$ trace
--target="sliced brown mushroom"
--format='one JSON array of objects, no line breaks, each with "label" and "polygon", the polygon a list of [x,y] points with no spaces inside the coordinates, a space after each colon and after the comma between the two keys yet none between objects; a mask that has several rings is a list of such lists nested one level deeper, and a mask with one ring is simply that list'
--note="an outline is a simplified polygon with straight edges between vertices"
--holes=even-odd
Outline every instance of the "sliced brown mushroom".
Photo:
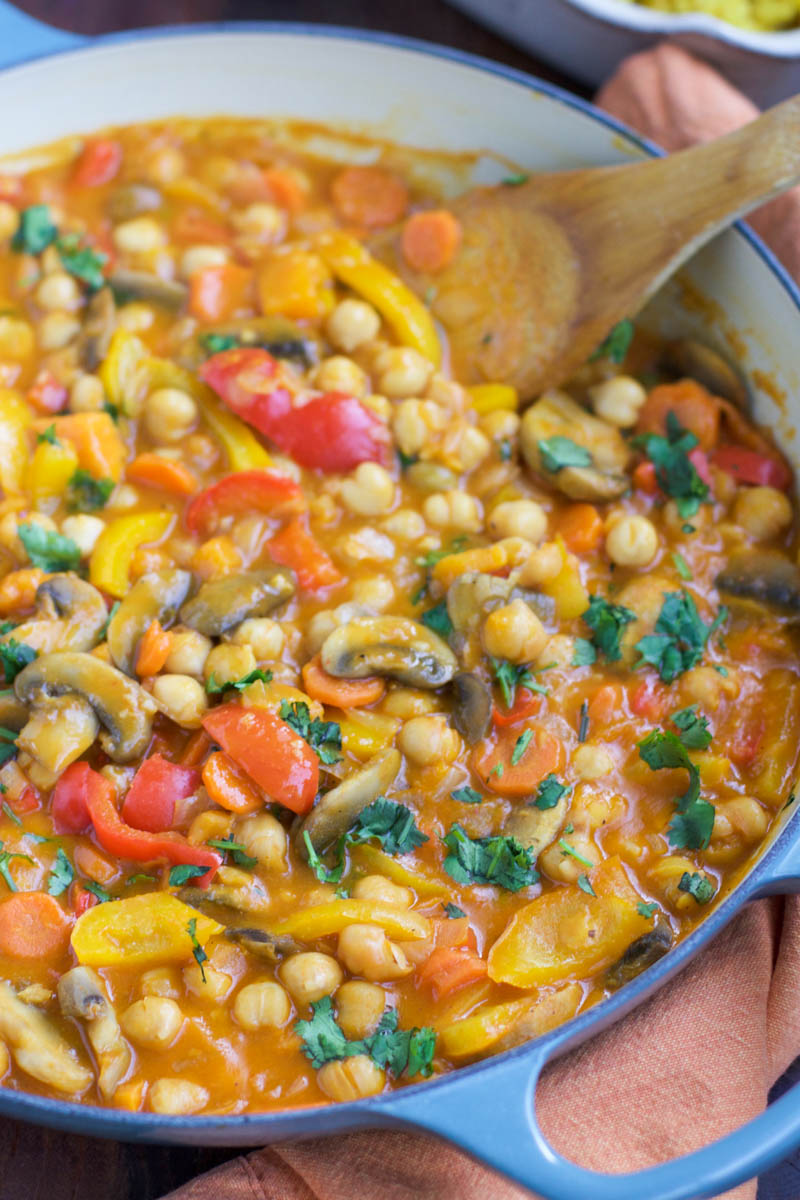
[{"label": "sliced brown mushroom", "polygon": [[411,686],[434,689],[451,681],[458,667],[457,659],[443,640],[421,623],[402,617],[358,618],[341,627],[328,636],[320,651],[322,667],[330,674],[345,678],[362,678],[372,675],[389,676]]},{"label": "sliced brown mushroom", "polygon": [[156,708],[152,699],[142,688],[113,666],[90,654],[66,651],[43,655],[23,669],[15,680],[15,693],[22,703],[34,706],[44,699],[72,694],[79,696],[88,702],[105,731],[100,739],[103,748],[115,762],[129,762],[144,755],[151,736],[152,723]]},{"label": "sliced brown mushroom", "polygon": [[291,573],[282,568],[271,568],[253,572],[231,575],[205,582],[193,597],[184,603],[180,611],[181,622],[210,637],[218,637],[246,619],[265,616],[294,595],[295,586]]},{"label": "sliced brown mushroom", "polygon": [[88,1039],[96,1056],[98,1067],[98,1087],[104,1099],[112,1098],[118,1085],[129,1069],[132,1057],[130,1048],[122,1035],[115,1011],[106,993],[104,983],[94,970],[83,965],[68,970],[60,979],[57,988],[60,1007],[65,1016],[76,1019],[85,1024]]},{"label": "sliced brown mushroom", "polygon": [[552,808],[542,809],[531,803],[514,808],[505,822],[503,829],[503,835],[513,837],[524,847],[531,850],[535,859],[542,850],[554,841],[566,818],[570,802],[570,793],[565,793]]},{"label": "sliced brown mushroom", "polygon": [[666,345],[663,356],[663,365],[677,376],[690,378],[699,382],[713,394],[730,401],[746,414],[750,410],[751,396],[746,379],[720,353],[709,346],[693,338],[683,338]]},{"label": "sliced brown mushroom", "polygon": [[107,355],[110,342],[116,327],[116,309],[111,289],[107,286],[98,290],[89,300],[78,336],[75,343],[79,361],[85,370],[91,372],[95,370]]},{"label": "sliced brown mushroom", "polygon": [[116,666],[129,675],[133,674],[140,640],[153,621],[158,620],[164,628],[173,622],[181,605],[186,598],[191,584],[190,572],[173,568],[161,571],[148,573],[139,578],[130,590],[109,622],[106,637],[109,651]]},{"label": "sliced brown mushroom", "polygon": [[485,736],[491,717],[492,698],[489,687],[478,675],[466,672],[460,672],[453,677],[454,702],[452,712],[453,722],[457,730],[469,745],[474,745]]},{"label": "sliced brown mushroom", "polygon": [[20,702],[11,688],[0,690],[0,726],[17,731],[23,728],[28,719],[28,707]]},{"label": "sliced brown mushroom", "polygon": [[287,935],[275,935],[262,929],[249,927],[228,927],[225,932],[226,938],[241,946],[257,957],[276,964],[285,957],[301,952],[305,947]]},{"label": "sliced brown mushroom", "polygon": [[307,834],[315,851],[320,852],[333,843],[350,828],[360,813],[380,796],[384,794],[394,781],[401,764],[401,754],[394,748],[389,748],[372,757],[366,765],[349,776],[323,796],[301,824],[296,839],[296,845],[303,858],[309,857],[304,835]]},{"label": "sliced brown mushroom", "polygon": [[98,735],[100,726],[94,710],[87,700],[75,694],[68,693],[62,696],[42,697],[31,708],[29,718],[20,733],[17,742],[20,749],[28,753],[44,768],[54,774],[59,774],[91,747]]},{"label": "sliced brown mushroom", "polygon": [[163,200],[161,193],[154,187],[139,183],[123,184],[114,190],[109,198],[106,207],[108,214],[115,223],[123,222],[147,212],[155,211],[162,206]]},{"label": "sliced brown mushroom", "polygon": [[633,942],[618,961],[606,971],[605,981],[608,987],[615,989],[620,987],[640,974],[666,954],[673,942],[672,930],[665,921],[659,921],[653,929]]},{"label": "sliced brown mushroom", "polygon": [[508,602],[514,586],[509,579],[479,572],[466,572],[458,576],[449,586],[446,597],[448,615],[455,631],[459,633],[466,633],[476,628],[486,614],[494,607],[498,607]]},{"label": "sliced brown mushroom", "polygon": [[790,559],[777,551],[759,550],[743,550],[732,555],[727,565],[717,577],[716,586],[726,599],[750,607],[765,607],[796,618],[800,615],[800,568]]},{"label": "sliced brown mushroom", "polygon": [[[234,338],[239,345],[263,348],[275,357],[289,359],[307,368],[317,363],[323,354],[323,343],[321,338],[309,329],[305,329],[278,315],[233,320],[216,326],[210,335],[225,338]],[[207,356],[209,331],[205,331],[200,337],[200,348]]]},{"label": "sliced brown mushroom", "polygon": [[508,1033],[492,1046],[492,1053],[498,1053],[518,1046],[543,1035],[566,1021],[575,1015],[583,998],[583,990],[580,984],[573,982],[539,996],[535,999]]},{"label": "sliced brown mushroom", "polygon": [[0,642],[13,638],[30,646],[40,653],[47,653],[59,649],[88,651],[96,645],[107,619],[107,609],[101,593],[89,583],[73,573],[51,575],[37,589],[37,615],[1,637]]},{"label": "sliced brown mushroom", "polygon": [[109,276],[109,282],[114,292],[128,300],[138,300],[154,304],[171,311],[176,311],[182,308],[188,299],[188,288],[183,282],[164,279],[157,275],[148,272],[118,268]]},{"label": "sliced brown mushroom", "polygon": [[219,908],[229,909],[235,912],[257,913],[266,911],[269,907],[269,899],[260,882],[254,878],[251,886],[239,887],[220,883],[211,885],[205,889],[188,886],[181,889],[178,896],[183,902],[219,920],[225,920],[220,917]]},{"label": "sliced brown mushroom", "polygon": [[[607,501],[619,497],[631,485],[626,470],[632,454],[618,429],[589,413],[568,396],[559,392],[548,392],[525,412],[520,428],[521,449],[528,466],[555,488],[574,500]],[[541,442],[555,437],[564,438],[589,454],[591,462],[583,466],[566,466],[552,471],[546,466],[541,448]]]},{"label": "sliced brown mushroom", "polygon": [[90,1069],[82,1064],[65,1039],[59,1034],[46,1015],[35,1007],[21,1001],[7,982],[0,982],[0,1037],[7,1043],[18,1066],[32,1077],[65,1094],[78,1094],[84,1092],[94,1080]]}]

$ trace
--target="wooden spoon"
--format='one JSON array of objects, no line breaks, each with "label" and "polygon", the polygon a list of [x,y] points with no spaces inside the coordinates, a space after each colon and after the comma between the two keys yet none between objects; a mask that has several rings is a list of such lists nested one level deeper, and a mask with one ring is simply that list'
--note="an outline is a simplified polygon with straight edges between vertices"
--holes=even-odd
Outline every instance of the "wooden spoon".
[{"label": "wooden spoon", "polygon": [[566,379],[588,358],[619,320],[634,315],[670,276],[707,241],[738,218],[800,181],[800,99],[797,95],[741,129],[718,140],[659,159],[650,159],[630,165],[533,175],[520,185],[472,189],[450,205],[462,223],[462,247],[448,268],[433,276],[411,276],[421,295],[433,286],[432,310],[448,331],[456,377],[467,383],[492,381],[512,383],[525,400]]}]

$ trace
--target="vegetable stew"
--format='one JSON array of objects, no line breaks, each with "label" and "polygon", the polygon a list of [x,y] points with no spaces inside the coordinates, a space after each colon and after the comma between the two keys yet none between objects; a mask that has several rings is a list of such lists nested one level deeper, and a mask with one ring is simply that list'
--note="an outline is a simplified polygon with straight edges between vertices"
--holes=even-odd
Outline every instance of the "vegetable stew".
[{"label": "vegetable stew", "polygon": [[[664,345],[623,321],[565,389],[525,398],[490,380],[467,389],[449,375],[446,339],[430,314],[438,274],[460,250],[461,231],[444,198],[395,166],[378,145],[370,162],[346,166],[276,142],[259,122],[214,119],[125,128],[47,148],[27,175],[0,163],[0,1069],[3,1086],[157,1114],[259,1111],[374,1095],[525,1042],[592,1005],[657,961],[738,881],[792,796],[800,724],[797,625],[800,603],[791,472],[779,449],[747,416],[748,388],[736,368],[696,341]],[[469,294],[445,305],[468,320]]]}]

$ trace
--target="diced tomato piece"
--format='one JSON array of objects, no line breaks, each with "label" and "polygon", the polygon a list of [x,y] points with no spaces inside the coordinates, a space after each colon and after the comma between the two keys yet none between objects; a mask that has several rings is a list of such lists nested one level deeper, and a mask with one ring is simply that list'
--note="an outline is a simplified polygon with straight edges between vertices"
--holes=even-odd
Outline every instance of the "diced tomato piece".
[{"label": "diced tomato piece", "polygon": [[193,794],[200,784],[200,771],[170,762],[159,754],[154,754],[145,760],[137,771],[122,805],[122,816],[125,822],[134,828],[156,833],[170,829],[174,822],[176,803]]},{"label": "diced tomato piece", "polygon": [[123,153],[121,145],[117,142],[109,139],[96,139],[87,143],[73,173],[72,184],[76,187],[96,187],[110,182],[117,174],[122,163]]},{"label": "diced tomato piece", "polygon": [[522,686],[517,688],[514,704],[510,709],[504,710],[494,705],[492,711],[492,719],[494,724],[501,727],[511,725],[538,714],[541,708],[543,700],[541,694],[533,692],[529,688]]},{"label": "diced tomato piece", "polygon": [[653,673],[648,672],[638,685],[634,688],[629,700],[631,710],[636,715],[647,719],[656,722],[663,718],[670,704],[670,699],[668,690]]}]

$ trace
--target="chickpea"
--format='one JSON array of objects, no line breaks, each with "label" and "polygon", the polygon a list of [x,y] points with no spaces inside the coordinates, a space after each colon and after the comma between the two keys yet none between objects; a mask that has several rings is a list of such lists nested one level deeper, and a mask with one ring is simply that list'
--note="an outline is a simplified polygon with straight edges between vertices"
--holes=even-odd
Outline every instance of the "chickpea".
[{"label": "chickpea", "polygon": [[322,1091],[334,1101],[350,1101],[379,1094],[385,1086],[385,1073],[373,1061],[369,1056],[361,1054],[341,1060],[332,1061],[324,1064],[317,1073],[317,1081]]},{"label": "chickpea", "polygon": [[239,645],[231,643],[224,643],[214,647],[208,655],[204,664],[203,673],[207,683],[213,675],[218,683],[222,684],[235,682],[255,669],[256,665],[256,659],[252,649],[249,645]]},{"label": "chickpea", "polygon": [[381,353],[376,360],[374,367],[380,392],[391,398],[405,398],[417,396],[424,392],[433,370],[432,364],[417,351],[407,347],[391,347]]},{"label": "chickpea", "polygon": [[79,548],[82,559],[88,558],[105,527],[104,523],[100,518],[87,514],[79,514],[64,518],[61,528],[62,534],[73,541]]},{"label": "chickpea", "polygon": [[201,845],[206,843],[211,839],[220,839],[228,837],[233,823],[233,816],[229,812],[214,808],[210,808],[197,814],[191,822],[186,839],[193,845]]},{"label": "chickpea", "polygon": [[40,308],[50,311],[68,310],[77,306],[81,298],[80,290],[75,278],[64,271],[59,270],[45,276],[36,288],[35,299]]},{"label": "chickpea", "polygon": [[727,678],[722,676],[710,666],[704,665],[692,668],[681,677],[679,684],[681,698],[685,706],[697,704],[706,712],[716,712],[724,695],[735,697],[739,691],[739,683],[738,676],[730,670]]},{"label": "chickpea", "polygon": [[147,1099],[150,1110],[160,1115],[183,1115],[196,1113],[205,1108],[209,1101],[209,1092],[202,1086],[177,1077],[161,1077],[149,1086]]},{"label": "chickpea", "polygon": [[358,980],[351,980],[342,984],[336,992],[335,998],[338,1023],[348,1038],[357,1039],[368,1036],[374,1031],[384,1010],[386,1002],[386,992],[376,984]]},{"label": "chickpea", "polygon": [[433,440],[435,435],[445,428],[448,419],[446,413],[433,402],[416,399],[406,399],[397,407],[392,423],[392,430],[398,446],[403,453],[409,456],[415,456]]},{"label": "chickpea", "polygon": [[378,612],[386,610],[395,600],[395,588],[390,578],[384,575],[376,575],[369,578],[356,581],[353,585],[352,593],[354,603]]},{"label": "chickpea", "polygon": [[4,241],[11,238],[16,231],[19,223],[19,214],[17,208],[6,201],[0,201],[0,241]]},{"label": "chickpea", "polygon": [[190,395],[176,387],[158,388],[148,396],[144,405],[144,421],[149,433],[157,442],[176,443],[182,441],[197,422],[198,416],[197,405]]},{"label": "chickpea", "polygon": [[491,451],[491,444],[486,436],[475,426],[462,421],[450,433],[446,440],[445,447],[447,454],[447,459],[451,466],[460,471],[471,472],[485,460]]},{"label": "chickpea", "polygon": [[467,532],[478,532],[483,526],[483,516],[481,504],[476,498],[465,492],[456,490],[443,493],[435,493],[427,497],[423,504],[423,514],[428,523],[438,529],[450,527]]},{"label": "chickpea", "polygon": [[280,969],[280,976],[283,984],[298,1005],[308,1005],[334,992],[342,982],[343,976],[341,968],[335,959],[329,955],[311,951],[298,953],[285,960]]},{"label": "chickpea", "polygon": [[[555,841],[540,854],[539,863],[548,876],[555,880],[568,883],[575,883],[579,876],[587,870],[586,865],[563,850],[563,848]],[[571,833],[566,840],[575,851],[588,861],[594,863],[598,862],[598,851],[588,833]],[[563,935],[567,931],[561,931]]]},{"label": "chickpea", "polygon": [[[745,841],[752,842],[760,841],[766,832],[768,825],[768,817],[765,810],[756,798],[747,795],[732,797],[716,807],[716,818],[724,818],[731,830],[739,833]],[[718,837],[717,822],[715,818],[713,837]]]},{"label": "chickpea", "polygon": [[607,533],[605,543],[606,551],[611,561],[621,566],[642,567],[649,565],[657,553],[659,543],[658,534],[650,519],[640,515],[625,515],[616,520]]},{"label": "chickpea", "polygon": [[146,1048],[163,1050],[170,1046],[176,1039],[183,1025],[184,1016],[176,1000],[161,996],[148,995],[130,1005],[121,1016],[120,1024],[125,1035],[138,1044]]},{"label": "chickpea", "polygon": [[345,506],[349,511],[362,516],[375,516],[388,512],[394,503],[395,495],[395,484],[390,474],[385,468],[374,462],[361,462],[343,482],[341,486],[341,497]]},{"label": "chickpea", "polygon": [[792,509],[790,500],[784,493],[774,488],[773,487],[743,487],[737,495],[733,508],[733,519],[756,541],[767,541],[776,537],[792,523]]},{"label": "chickpea", "polygon": [[337,955],[351,974],[360,976],[371,982],[389,981],[401,978],[411,973],[413,969],[400,947],[391,942],[382,928],[376,925],[364,924],[354,924],[346,928],[339,934]]},{"label": "chickpea", "polygon": [[202,964],[194,964],[184,967],[182,974],[185,988],[200,1000],[210,1004],[219,1004],[227,997],[233,986],[233,977],[227,973],[219,970],[207,961]]},{"label": "chickpea", "polygon": [[522,500],[502,502],[491,510],[488,525],[489,533],[496,538],[515,536],[522,537],[536,544],[541,542],[547,531],[547,514],[542,505],[534,501],[523,499]]},{"label": "chickpea", "polygon": [[563,566],[563,554],[559,546],[552,541],[541,545],[534,550],[519,569],[517,576],[517,582],[523,586],[536,586],[550,582],[558,576]]},{"label": "chickpea", "polygon": [[239,991],[234,1002],[233,1010],[236,1021],[246,1029],[252,1031],[265,1027],[276,1028],[284,1025],[288,1019],[291,1011],[291,1005],[286,991],[275,981],[264,980],[246,985]]},{"label": "chickpea", "polygon": [[358,397],[364,397],[367,392],[367,375],[355,362],[343,355],[337,355],[322,360],[315,369],[312,375],[312,384],[324,392],[343,392]]},{"label": "chickpea", "polygon": [[288,843],[286,832],[281,824],[271,813],[261,813],[246,818],[237,824],[236,831],[237,838],[245,847],[247,853],[258,860],[260,865],[270,871],[279,872],[284,870]]},{"label": "chickpea", "polygon": [[368,875],[358,880],[352,891],[353,898],[372,901],[376,903],[405,908],[410,908],[414,898],[410,889],[398,885],[381,875]]},{"label": "chickpea", "polygon": [[195,678],[184,674],[162,674],[153,679],[152,694],[159,706],[175,723],[184,728],[191,729],[199,728],[208,706],[208,699],[204,688]]},{"label": "chickpea", "polygon": [[515,599],[510,603],[495,610],[488,615],[483,625],[482,642],[488,654],[518,664],[527,663],[537,658],[548,640],[548,636],[540,619],[522,599]]},{"label": "chickpea", "polygon": [[549,637],[542,650],[534,661],[537,668],[553,665],[563,668],[572,666],[575,652],[575,646],[574,639],[568,635],[558,634]]},{"label": "chickpea", "polygon": [[129,484],[119,484],[114,490],[106,505],[106,510],[124,510],[132,508],[139,504],[140,497],[138,491]]},{"label": "chickpea", "polygon": [[105,403],[105,394],[103,386],[99,378],[95,375],[83,373],[77,376],[70,388],[70,409],[75,412],[102,411]]},{"label": "chickpea", "polygon": [[181,988],[180,981],[176,971],[170,967],[152,968],[142,975],[140,981],[140,991],[143,997],[165,997],[174,1000],[179,997]]},{"label": "chickpea", "polygon": [[129,332],[134,333],[141,333],[151,328],[155,320],[155,312],[151,307],[141,302],[130,302],[117,310],[117,324]]},{"label": "chickpea", "polygon": [[80,332],[81,324],[78,318],[65,311],[51,311],[44,316],[38,325],[38,341],[41,349],[47,351],[62,349],[70,343]]},{"label": "chickpea", "polygon": [[404,508],[394,511],[383,523],[384,530],[394,537],[404,541],[416,541],[425,534],[426,529],[425,520],[421,514],[411,509]]},{"label": "chickpea", "polygon": [[241,212],[234,214],[233,221],[238,231],[246,237],[259,242],[274,244],[281,242],[285,236],[289,224],[286,212],[274,205],[264,202],[256,202],[251,204]]},{"label": "chickpea", "polygon": [[377,337],[380,327],[380,316],[371,304],[355,299],[346,299],[339,302],[329,316],[326,325],[326,332],[334,345],[348,354]]},{"label": "chickpea", "polygon": [[595,780],[604,777],[614,769],[614,760],[608,750],[603,747],[584,743],[577,747],[572,758],[572,766],[578,778],[582,780]]},{"label": "chickpea", "polygon": [[619,428],[625,429],[635,425],[640,411],[646,401],[647,395],[645,388],[633,377],[621,375],[605,381],[589,389],[589,396],[595,413],[598,417]]},{"label": "chickpea", "polygon": [[449,727],[445,717],[438,715],[424,715],[413,717],[405,723],[399,734],[397,744],[402,753],[416,766],[423,767],[438,763],[448,763],[454,760],[460,750],[460,739],[456,731]]},{"label": "chickpea", "polygon": [[165,183],[174,182],[187,171],[187,163],[185,157],[177,147],[166,145],[160,147],[152,153],[146,166],[146,178],[155,183]]},{"label": "chickpea", "polygon": [[364,406],[372,411],[383,423],[388,425],[391,419],[393,410],[391,402],[385,397],[377,393],[374,393],[363,396],[361,401]]},{"label": "chickpea", "polygon": [[167,238],[166,231],[153,217],[141,216],[118,224],[113,230],[112,237],[116,249],[125,254],[138,255],[158,250],[166,244]]},{"label": "chickpea", "polygon": [[230,642],[238,646],[246,646],[250,648],[257,661],[262,661],[279,658],[285,646],[285,635],[279,623],[269,618],[248,618],[238,625],[230,636]]},{"label": "chickpea", "polygon": [[479,419],[479,426],[486,436],[495,442],[516,437],[520,424],[520,418],[516,412],[498,409],[482,415]]},{"label": "chickpea", "polygon": [[402,687],[395,687],[387,695],[382,705],[382,710],[385,714],[401,718],[406,721],[413,717],[420,716],[435,711],[438,702],[429,692]]},{"label": "chickpea", "polygon": [[222,266],[227,263],[229,256],[227,248],[220,245],[210,245],[202,244],[192,246],[183,252],[180,261],[180,274],[187,279],[198,271],[209,267]]},{"label": "chickpea", "polygon": [[198,678],[203,676],[204,665],[213,645],[211,640],[195,630],[179,628],[171,631],[170,650],[163,669],[170,674],[194,676]]},{"label": "chickpea", "polygon": [[32,354],[35,347],[35,338],[33,327],[26,321],[21,318],[10,315],[0,315],[0,357],[18,361],[24,360]]}]

